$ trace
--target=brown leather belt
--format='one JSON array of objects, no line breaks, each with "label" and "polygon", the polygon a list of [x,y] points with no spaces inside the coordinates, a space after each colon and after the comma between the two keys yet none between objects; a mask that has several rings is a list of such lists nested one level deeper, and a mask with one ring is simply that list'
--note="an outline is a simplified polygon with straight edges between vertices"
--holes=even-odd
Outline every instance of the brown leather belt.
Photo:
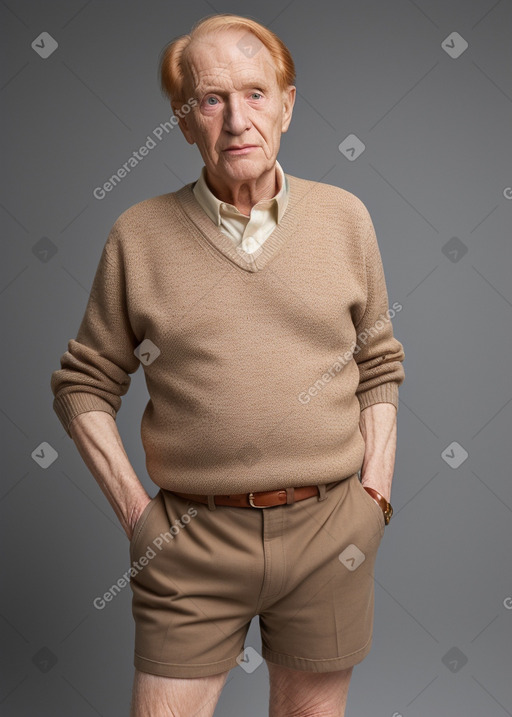
[{"label": "brown leather belt", "polygon": [[[218,494],[213,496],[214,501],[216,505],[221,505],[239,507],[265,508],[279,505],[290,504],[319,494],[318,485],[286,488],[275,490],[251,492],[247,493],[223,495]],[[206,495],[184,493],[176,491],[169,491],[181,497],[205,504],[208,504],[208,496]],[[341,481],[336,481],[325,485],[327,490],[329,490]]]}]

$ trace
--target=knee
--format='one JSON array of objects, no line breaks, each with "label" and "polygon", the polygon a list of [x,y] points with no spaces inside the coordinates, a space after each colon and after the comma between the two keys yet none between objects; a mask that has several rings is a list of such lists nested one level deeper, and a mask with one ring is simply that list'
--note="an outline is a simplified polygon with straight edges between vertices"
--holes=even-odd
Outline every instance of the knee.
[{"label": "knee", "polygon": [[334,707],[330,705],[324,705],[301,707],[296,707],[287,705],[273,710],[271,709],[269,713],[270,717],[344,717],[345,713],[345,709],[344,706],[340,706]]}]

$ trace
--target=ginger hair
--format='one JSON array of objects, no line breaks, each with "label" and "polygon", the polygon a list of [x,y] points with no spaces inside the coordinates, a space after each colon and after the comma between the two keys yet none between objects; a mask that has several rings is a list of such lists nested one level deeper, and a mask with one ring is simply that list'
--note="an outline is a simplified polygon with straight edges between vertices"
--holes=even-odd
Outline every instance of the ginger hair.
[{"label": "ginger hair", "polygon": [[293,85],[295,81],[295,67],[290,51],[278,36],[270,30],[253,19],[228,13],[211,15],[200,20],[194,25],[189,33],[178,37],[166,45],[160,54],[159,69],[160,87],[162,92],[170,101],[173,106],[179,106],[186,103],[187,61],[187,49],[193,40],[232,29],[243,30],[254,35],[268,49],[275,66],[277,83],[281,91],[289,85]]}]

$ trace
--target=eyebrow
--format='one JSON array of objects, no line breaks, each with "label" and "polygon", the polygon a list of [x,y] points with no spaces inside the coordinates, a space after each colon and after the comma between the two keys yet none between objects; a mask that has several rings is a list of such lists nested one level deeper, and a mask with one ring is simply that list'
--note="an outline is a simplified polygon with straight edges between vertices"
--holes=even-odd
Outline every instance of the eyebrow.
[{"label": "eyebrow", "polygon": [[[213,86],[205,85],[199,85],[196,89],[197,94],[205,94],[212,93],[221,95],[224,94],[230,94],[225,89]],[[251,88],[260,89],[267,92],[268,88],[267,85],[260,80],[255,80],[253,81],[244,83],[243,87],[240,89],[249,89]]]}]

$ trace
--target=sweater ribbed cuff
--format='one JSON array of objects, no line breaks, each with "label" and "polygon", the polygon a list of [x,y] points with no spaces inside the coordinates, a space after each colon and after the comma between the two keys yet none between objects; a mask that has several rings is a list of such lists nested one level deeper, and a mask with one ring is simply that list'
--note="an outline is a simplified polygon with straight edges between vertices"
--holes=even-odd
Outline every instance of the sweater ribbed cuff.
[{"label": "sweater ribbed cuff", "polygon": [[398,412],[399,397],[398,386],[397,382],[386,382],[388,383],[381,384],[363,393],[358,394],[358,398],[360,403],[360,408],[361,412],[365,408],[377,403],[392,403]]},{"label": "sweater ribbed cuff", "polygon": [[70,422],[79,414],[95,410],[99,410],[107,412],[115,419],[116,415],[115,409],[106,401],[99,396],[89,392],[72,392],[55,397],[53,404],[53,408],[66,432],[72,439],[69,429]]}]

